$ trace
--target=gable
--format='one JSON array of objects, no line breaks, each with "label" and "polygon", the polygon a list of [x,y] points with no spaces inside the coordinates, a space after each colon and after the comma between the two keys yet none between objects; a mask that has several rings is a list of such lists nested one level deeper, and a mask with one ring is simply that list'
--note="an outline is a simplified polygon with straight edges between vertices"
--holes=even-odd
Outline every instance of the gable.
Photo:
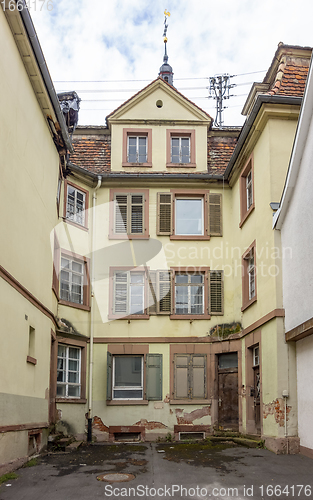
[{"label": "gable", "polygon": [[210,116],[161,79],[158,79],[137,94],[106,118],[109,124],[114,123],[149,121],[162,121],[197,122],[201,124],[209,125],[212,120]]}]

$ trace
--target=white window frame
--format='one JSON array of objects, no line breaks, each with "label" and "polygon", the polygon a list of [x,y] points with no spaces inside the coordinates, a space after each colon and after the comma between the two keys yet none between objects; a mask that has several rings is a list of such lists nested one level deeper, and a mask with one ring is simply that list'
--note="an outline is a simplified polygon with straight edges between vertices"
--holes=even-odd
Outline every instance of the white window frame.
[{"label": "white window frame", "polygon": [[248,273],[249,295],[249,300],[253,299],[255,296],[255,272],[254,253],[252,249],[250,256],[249,254],[248,263],[248,269],[247,267]]},{"label": "white window frame", "polygon": [[246,210],[248,211],[252,205],[253,203],[253,194],[252,175],[252,168],[248,173],[246,177]]},{"label": "white window frame", "polygon": [[[65,387],[65,396],[57,394],[57,398],[77,399],[81,398],[81,353],[82,349],[79,347],[68,345],[62,344],[58,344],[66,349],[66,357],[64,358],[60,356],[58,351],[57,359],[65,360],[65,369],[61,370],[57,368],[57,372],[61,371],[65,372],[65,382],[61,382],[57,381],[57,387],[60,386]],[[69,386],[79,387],[79,396],[69,396],[68,393]],[[69,372],[78,373],[78,377],[79,381],[78,383],[68,382]],[[78,370],[69,370],[69,361],[72,360],[78,361]],[[79,358],[69,358],[69,349],[76,349],[79,353]]]},{"label": "white window frame", "polygon": [[258,345],[254,347],[253,348],[253,367],[255,367],[259,365],[259,345]]},{"label": "white window frame", "polygon": [[[77,259],[72,259],[66,255],[61,255],[61,259],[60,280],[59,278],[60,286],[60,299],[69,302],[76,304],[84,304],[84,291],[85,269],[85,262]],[[74,285],[80,285],[81,289],[80,302],[73,300],[73,294],[72,289]],[[62,283],[68,283],[69,288],[68,293],[70,298],[65,298],[62,294]],[[73,263],[81,265],[82,269],[82,274],[77,271],[73,271]],[[62,271],[69,273],[69,281],[65,282],[62,278]],[[69,261],[69,268],[63,267],[62,262],[63,259]],[[73,275],[80,277],[80,283],[73,283]]]},{"label": "white window frame", "polygon": [[[175,196],[175,235],[182,236],[204,236],[204,227],[205,223],[204,218],[204,197],[193,197],[183,196],[185,197],[179,196]],[[178,221],[177,215],[178,217],[177,202],[180,201],[192,201],[195,200],[201,201],[201,233],[191,233],[177,232],[177,219]]]},{"label": "white window frame", "polygon": [[[67,188],[66,209],[66,219],[82,226],[85,226],[85,220],[86,198],[86,193],[78,189],[70,184],[67,184]],[[82,210],[78,210],[77,195],[79,193],[83,195],[83,206]],[[69,189],[74,190],[74,199],[71,203],[69,200]],[[72,214],[69,210],[69,205],[73,206],[73,211]]]},{"label": "white window frame", "polygon": [[[145,315],[146,302],[145,298],[146,294],[146,277],[144,271],[125,271],[122,269],[114,271],[113,280],[113,314],[116,315],[126,316],[137,315]],[[126,274],[126,279],[124,283],[120,282],[121,285],[126,285],[126,312],[116,311],[117,299],[117,290],[116,275],[118,274]],[[142,286],[142,312],[131,312],[132,300],[132,289],[136,286]],[[132,283],[132,276],[136,275],[141,275],[143,279],[141,283]],[[121,292],[118,293],[121,294]]]},{"label": "white window frame", "polygon": [[[139,163],[137,164],[147,163],[148,159],[148,137],[145,135],[132,135],[130,133],[127,137],[127,162],[132,163]],[[130,147],[130,139],[136,139],[136,161],[130,161],[130,155],[129,151]],[[144,161],[139,161],[139,140],[144,138],[145,142],[145,156]]]},{"label": "white window frame", "polygon": [[[112,381],[112,399],[115,400],[143,400],[144,392],[144,356],[142,355],[128,355],[124,356],[124,357],[135,358],[140,358],[141,360],[141,386],[132,386],[134,387],[128,386],[115,386],[115,361],[117,357],[123,357],[122,355],[113,355]],[[136,391],[141,390],[142,392],[142,397],[138,398],[136,398],[114,397],[114,391],[117,390],[132,390]]]},{"label": "white window frame", "polygon": [[[178,164],[186,164],[191,163],[191,138],[188,136],[177,136],[173,135],[171,138],[171,163]],[[179,162],[173,161],[173,140],[177,140],[178,139],[179,141]],[[182,140],[188,140],[188,147],[189,151],[188,156],[188,162],[182,161],[183,157],[182,148]]]},{"label": "white window frame", "polygon": [[[189,273],[185,273],[175,273],[175,279],[174,277],[175,283],[174,297],[175,305],[175,314],[180,315],[203,315],[205,312],[205,292],[204,288],[205,284],[205,275],[201,273],[197,273],[193,274]],[[188,313],[177,312],[176,293],[177,288],[181,288],[182,287],[187,287],[188,292]],[[192,308],[191,299],[191,291],[192,287],[199,287],[200,285],[202,288],[202,312],[191,312],[191,306]],[[188,283],[182,283],[176,284],[176,277],[181,275],[188,276]],[[191,276],[195,275],[202,276],[202,284],[196,283],[191,283]]]}]

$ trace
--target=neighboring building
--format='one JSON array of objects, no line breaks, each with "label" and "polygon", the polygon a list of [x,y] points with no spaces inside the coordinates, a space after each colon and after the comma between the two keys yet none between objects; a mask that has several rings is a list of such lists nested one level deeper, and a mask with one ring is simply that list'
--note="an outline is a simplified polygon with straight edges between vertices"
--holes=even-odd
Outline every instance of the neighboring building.
[{"label": "neighboring building", "polygon": [[297,131],[286,181],[279,208],[275,216],[275,228],[280,230],[283,253],[282,265],[283,273],[283,303],[285,310],[285,337],[288,344],[290,362],[294,365],[296,355],[298,411],[298,435],[300,439],[300,451],[313,459],[313,440],[312,423],[313,403],[312,374],[313,344],[313,314],[312,310],[313,294],[313,269],[311,255],[313,240],[313,205],[312,198],[313,184],[312,173],[313,161],[312,157],[313,137],[313,92],[312,63],[311,65]]},{"label": "neighboring building", "polygon": [[22,12],[2,9],[3,5],[0,9],[0,43],[1,47],[0,68],[1,91],[0,98],[0,147],[1,189],[0,204],[2,213],[0,247],[0,306],[1,316],[0,339],[0,475],[10,467],[17,467],[31,454],[46,445],[49,429],[50,352],[55,333],[57,310],[57,300],[51,289],[53,266],[50,235],[58,221],[58,186],[65,170],[65,155],[71,147],[63,116],[27,9]]},{"label": "neighboring building", "polygon": [[[68,175],[63,188],[65,220],[58,226],[56,267],[61,266],[59,316],[63,321],[57,333],[60,337],[59,364],[65,356],[65,346],[76,350],[75,355],[83,362],[90,336],[91,357],[88,401],[85,396],[86,370],[81,368],[80,399],[65,393],[61,383],[57,384],[56,414],[73,433],[82,435],[85,431],[85,413],[93,423],[93,433],[99,440],[116,439],[125,434],[149,440],[171,433],[197,432],[209,434],[216,428],[237,430],[264,437],[268,448],[281,453],[298,451],[296,378],[295,365],[288,363],[288,347],[284,340],[284,317],[281,276],[281,247],[279,234],[272,230],[272,204],[280,199],[288,166],[312,49],[280,44],[263,83],[253,85],[244,109],[247,119],[241,131],[235,128],[213,129],[210,117],[160,77],[107,116],[107,127],[78,127],[73,138],[75,151],[68,165]],[[288,438],[285,433],[285,401],[283,394],[289,390],[287,409]],[[89,285],[93,291],[89,300]]]}]

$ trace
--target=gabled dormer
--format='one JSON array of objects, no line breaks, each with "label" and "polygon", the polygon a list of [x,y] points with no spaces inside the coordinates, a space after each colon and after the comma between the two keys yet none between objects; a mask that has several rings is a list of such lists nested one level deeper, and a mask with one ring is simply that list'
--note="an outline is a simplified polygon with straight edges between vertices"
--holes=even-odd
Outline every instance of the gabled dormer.
[{"label": "gabled dormer", "polygon": [[212,117],[184,96],[161,78],[158,78],[118,108],[107,117],[107,123],[111,133],[112,143],[111,171],[136,172],[146,171],[158,172],[207,172],[207,132],[212,122]]}]

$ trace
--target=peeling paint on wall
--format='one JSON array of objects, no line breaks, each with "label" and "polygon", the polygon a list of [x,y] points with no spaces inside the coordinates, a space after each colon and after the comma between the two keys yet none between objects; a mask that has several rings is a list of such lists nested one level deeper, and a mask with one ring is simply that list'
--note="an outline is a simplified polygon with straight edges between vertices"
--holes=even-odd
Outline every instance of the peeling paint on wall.
[{"label": "peeling paint on wall", "polygon": [[166,429],[167,427],[166,425],[160,422],[154,421],[148,421],[145,419],[141,419],[141,420],[133,424],[134,425],[142,426],[145,427],[146,430],[161,429]]},{"label": "peeling paint on wall", "polygon": [[96,416],[94,416],[93,421],[93,428],[102,432],[109,432],[109,428],[104,424],[100,417]]},{"label": "peeling paint on wall", "polygon": [[211,415],[210,406],[206,406],[199,409],[193,410],[192,412],[188,413],[184,413],[184,410],[179,408],[175,409],[176,418],[177,420],[177,424],[181,425],[184,424],[189,424],[193,422],[195,420],[197,420],[204,417],[204,416]]},{"label": "peeling paint on wall", "polygon": [[[265,420],[269,415],[274,415],[275,421],[280,425],[278,426],[283,427],[285,424],[285,404],[283,399],[279,398],[278,398],[272,402],[267,404],[263,403],[263,416]],[[290,412],[292,408],[291,406],[287,406],[287,422],[288,420],[288,415]]]}]

